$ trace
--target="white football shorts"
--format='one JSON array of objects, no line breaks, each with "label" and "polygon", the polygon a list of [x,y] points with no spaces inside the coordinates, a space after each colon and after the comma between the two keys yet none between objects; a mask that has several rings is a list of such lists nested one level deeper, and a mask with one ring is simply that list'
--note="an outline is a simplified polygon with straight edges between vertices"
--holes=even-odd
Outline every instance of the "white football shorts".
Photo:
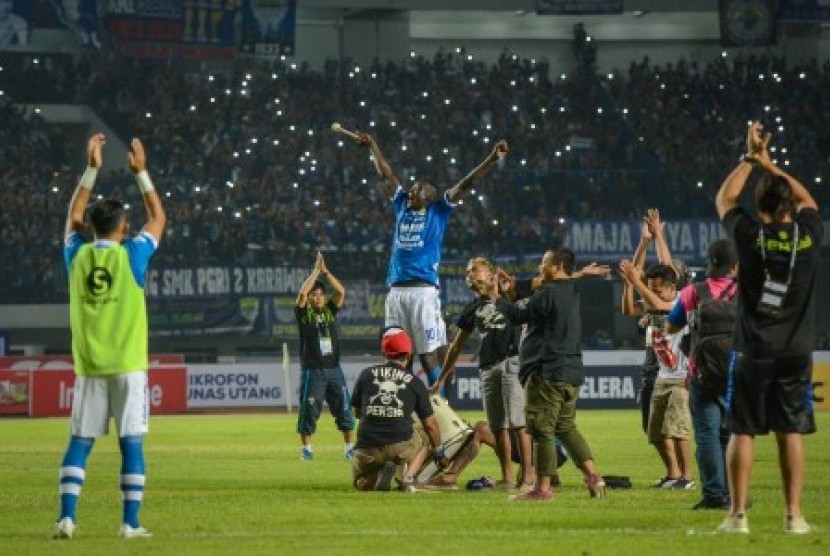
[{"label": "white football shorts", "polygon": [[409,333],[412,339],[415,354],[424,354],[429,353],[446,344],[446,327],[442,317],[439,290],[433,287],[392,287],[387,295],[385,307],[386,309],[385,326],[400,326]]},{"label": "white football shorts", "polygon": [[145,435],[148,431],[149,414],[148,379],[146,370],[128,373],[104,376],[76,376],[73,395],[71,418],[71,434],[79,437],[95,438],[108,435],[109,430],[109,417],[113,416],[119,437]]}]

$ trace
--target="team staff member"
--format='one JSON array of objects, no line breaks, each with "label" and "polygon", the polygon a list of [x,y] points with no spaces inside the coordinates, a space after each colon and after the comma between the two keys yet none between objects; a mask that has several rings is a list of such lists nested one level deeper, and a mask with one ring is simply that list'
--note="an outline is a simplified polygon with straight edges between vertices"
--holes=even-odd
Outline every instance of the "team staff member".
[{"label": "team staff member", "polygon": [[[339,362],[339,342],[336,317],[345,300],[345,289],[339,281],[327,268],[322,254],[318,252],[312,272],[302,285],[298,294],[295,312],[299,332],[302,381],[297,429],[302,443],[301,460],[313,460],[312,438],[325,401],[335,419],[336,425],[343,435],[345,458],[351,459],[353,450],[352,435],[354,420],[349,407],[349,395],[343,372]],[[325,286],[318,278],[325,278],[334,291],[327,301]]]},{"label": "team staff member", "polygon": [[[575,415],[579,390],[584,381],[584,370],[580,345],[581,331],[580,298],[573,279],[574,255],[567,247],[545,252],[539,267],[542,286],[522,305],[510,303],[503,298],[492,295],[498,310],[515,324],[527,323],[527,332],[521,346],[520,380],[525,388],[525,407],[528,432],[532,436],[537,480],[536,489],[514,497],[523,501],[545,501],[553,498],[552,481],[557,471],[556,437],[560,440],[584,475],[587,488],[592,497],[603,497],[605,493],[605,482],[596,470],[590,448],[576,426]],[[505,292],[512,293],[516,283],[502,283]]]},{"label": "team staff member", "polygon": [[[813,530],[802,514],[801,500],[805,463],[802,435],[816,431],[812,400],[812,351],[815,340],[814,290],[824,230],[815,200],[800,182],[773,164],[767,150],[770,134],[762,136],[763,126],[754,121],[747,131],[747,155],[726,178],[716,196],[717,213],[734,240],[738,256],[738,319],[735,336],[735,348],[727,397],[727,420],[731,435],[727,451],[727,465],[731,503],[729,514],[719,528],[722,532],[749,533],[746,512],[755,436],[775,431],[785,502],[784,532],[802,534]],[[739,206],[738,202],[754,163],[765,172],[756,185],[754,197],[759,219],[754,219]]]},{"label": "team staff member", "polygon": [[[107,198],[87,207],[102,159],[104,134],[94,134],[88,142],[88,166],[73,194],[65,227],[64,257],[69,277],[70,321],[75,377],[71,419],[71,437],[60,468],[60,514],[52,532],[55,539],[71,539],[75,532],[76,507],[85,476],[86,462],[96,438],[107,435],[110,415],[114,418],[122,457],[120,481],[123,503],[120,537],[127,539],[149,537],[150,533],[138,521],[145,483],[144,436],[148,431],[148,326],[144,287],[147,268],[163,234],[166,218],[160,199],[147,173],[144,147],[138,139],[133,139],[128,157],[128,164],[136,179],[146,208],[147,220],[139,234],[128,239],[129,228],[124,205],[118,201]],[[88,242],[82,235],[85,212],[93,230],[94,242]]]},{"label": "team staff member", "polygon": [[404,487],[403,478],[409,475],[407,467],[422,448],[421,437],[413,425],[413,412],[420,421],[434,451],[435,458],[440,467],[446,467],[448,462],[441,448],[440,431],[433,412],[426,386],[407,368],[411,360],[413,348],[409,335],[401,327],[391,327],[385,331],[381,339],[381,351],[387,359],[385,363],[364,369],[357,380],[351,400],[355,415],[360,419],[352,464],[353,468],[353,485],[359,490],[390,490],[391,482],[395,476]]}]

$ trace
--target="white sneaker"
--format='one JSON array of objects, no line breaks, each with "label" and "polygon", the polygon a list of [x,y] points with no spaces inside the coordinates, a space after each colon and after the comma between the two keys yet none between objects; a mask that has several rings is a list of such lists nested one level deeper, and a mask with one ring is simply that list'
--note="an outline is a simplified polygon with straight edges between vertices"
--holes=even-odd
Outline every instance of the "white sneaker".
[{"label": "white sneaker", "polygon": [[727,516],[721,524],[717,527],[717,532],[730,533],[749,534],[748,520],[745,514],[740,514],[733,516]]},{"label": "white sneaker", "polygon": [[53,539],[71,539],[74,534],[76,527],[72,519],[68,517],[64,517],[54,524],[53,533]]},{"label": "white sneaker", "polygon": [[152,535],[147,529],[142,526],[135,527],[135,528],[127,524],[123,524],[120,529],[119,536],[124,539],[144,538],[148,538],[152,536]]},{"label": "white sneaker", "polygon": [[790,534],[808,534],[812,532],[812,526],[807,522],[803,516],[785,516],[784,532]]}]

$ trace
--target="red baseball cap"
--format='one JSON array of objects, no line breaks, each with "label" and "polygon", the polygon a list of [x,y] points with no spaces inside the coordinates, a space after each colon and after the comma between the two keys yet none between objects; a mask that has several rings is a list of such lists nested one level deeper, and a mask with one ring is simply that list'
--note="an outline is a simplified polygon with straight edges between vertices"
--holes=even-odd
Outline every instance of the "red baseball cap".
[{"label": "red baseball cap", "polygon": [[381,351],[384,356],[390,359],[395,359],[403,356],[412,354],[412,342],[409,336],[405,330],[397,328],[391,328],[385,331],[381,339]]}]

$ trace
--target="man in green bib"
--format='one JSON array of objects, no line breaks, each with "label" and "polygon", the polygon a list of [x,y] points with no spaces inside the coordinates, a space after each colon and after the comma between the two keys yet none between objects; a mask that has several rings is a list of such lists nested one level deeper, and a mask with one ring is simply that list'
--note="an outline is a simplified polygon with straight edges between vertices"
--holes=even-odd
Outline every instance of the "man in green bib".
[{"label": "man in green bib", "polygon": [[[122,460],[120,481],[123,501],[123,514],[120,536],[127,539],[147,537],[151,534],[139,524],[138,515],[145,484],[143,437],[147,433],[149,408],[147,375],[148,361],[148,327],[144,288],[146,271],[163,233],[166,217],[159,197],[147,173],[144,147],[138,139],[132,140],[128,163],[140,189],[147,212],[147,222],[137,236],[130,237],[125,208],[121,202],[110,199],[101,200],[87,207],[102,159],[104,134],[94,134],[88,142],[88,166],[73,194],[65,227],[64,256],[69,278],[70,318],[75,375],[71,420],[71,436],[60,470],[60,514],[52,532],[55,539],[71,539],[76,529],[76,506],[85,477],[86,461],[96,438],[107,435],[110,415],[115,420]],[[93,233],[93,242],[80,235],[85,227],[85,214]]]}]

